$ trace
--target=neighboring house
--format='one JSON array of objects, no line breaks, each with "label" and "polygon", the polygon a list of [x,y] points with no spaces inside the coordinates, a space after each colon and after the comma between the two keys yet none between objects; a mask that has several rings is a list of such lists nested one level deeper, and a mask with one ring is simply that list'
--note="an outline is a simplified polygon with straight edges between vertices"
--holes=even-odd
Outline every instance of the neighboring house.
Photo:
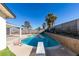
[{"label": "neighboring house", "polygon": [[7,48],[6,47],[6,20],[10,18],[15,18],[15,15],[9,10],[5,4],[0,4],[0,50]]}]

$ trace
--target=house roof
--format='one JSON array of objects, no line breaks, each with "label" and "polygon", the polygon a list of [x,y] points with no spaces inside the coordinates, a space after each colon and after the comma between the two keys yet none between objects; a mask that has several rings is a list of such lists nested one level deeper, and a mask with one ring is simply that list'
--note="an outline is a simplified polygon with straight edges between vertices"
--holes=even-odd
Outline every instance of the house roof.
[{"label": "house roof", "polygon": [[16,17],[15,14],[13,14],[11,10],[4,4],[0,3],[0,16],[7,19],[10,18],[15,18]]}]

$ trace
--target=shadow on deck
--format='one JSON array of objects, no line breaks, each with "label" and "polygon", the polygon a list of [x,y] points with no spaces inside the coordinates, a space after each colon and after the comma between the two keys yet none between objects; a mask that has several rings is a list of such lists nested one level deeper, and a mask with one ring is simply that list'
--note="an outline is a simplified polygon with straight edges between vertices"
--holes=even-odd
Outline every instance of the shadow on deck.
[{"label": "shadow on deck", "polygon": [[63,47],[59,47],[61,48],[53,49],[46,49],[46,55],[49,56],[73,56],[77,55],[68,49]]},{"label": "shadow on deck", "polygon": [[36,47],[34,47],[31,52],[30,55],[31,56],[35,56],[36,52]]},{"label": "shadow on deck", "polygon": [[[68,49],[64,47],[60,47],[56,49],[52,49],[46,48],[45,50],[46,52],[46,56],[75,56],[77,55]],[[36,52],[36,48],[33,48],[30,54],[30,56],[35,56]]]}]

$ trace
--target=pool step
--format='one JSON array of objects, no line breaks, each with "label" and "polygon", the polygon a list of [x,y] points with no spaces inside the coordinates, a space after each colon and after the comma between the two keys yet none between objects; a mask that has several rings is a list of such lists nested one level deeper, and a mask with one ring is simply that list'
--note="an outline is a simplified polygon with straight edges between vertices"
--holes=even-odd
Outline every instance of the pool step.
[{"label": "pool step", "polygon": [[45,56],[45,50],[43,42],[38,42],[36,53],[36,56]]}]

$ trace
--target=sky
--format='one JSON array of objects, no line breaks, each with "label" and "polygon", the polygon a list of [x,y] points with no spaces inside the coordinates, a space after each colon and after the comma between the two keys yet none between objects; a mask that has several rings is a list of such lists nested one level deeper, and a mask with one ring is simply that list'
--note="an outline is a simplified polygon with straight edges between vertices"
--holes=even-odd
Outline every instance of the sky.
[{"label": "sky", "polygon": [[77,4],[73,3],[70,4],[66,3],[6,3],[6,5],[16,16],[16,18],[14,19],[10,19],[6,21],[17,26],[21,26],[24,22],[25,21],[29,21],[31,24],[33,29],[34,29],[41,26],[45,21],[45,17],[46,17],[48,13],[51,13],[57,16],[57,18],[54,24],[55,25],[56,25],[70,21],[74,20],[79,18],[79,4],[75,3]]}]

